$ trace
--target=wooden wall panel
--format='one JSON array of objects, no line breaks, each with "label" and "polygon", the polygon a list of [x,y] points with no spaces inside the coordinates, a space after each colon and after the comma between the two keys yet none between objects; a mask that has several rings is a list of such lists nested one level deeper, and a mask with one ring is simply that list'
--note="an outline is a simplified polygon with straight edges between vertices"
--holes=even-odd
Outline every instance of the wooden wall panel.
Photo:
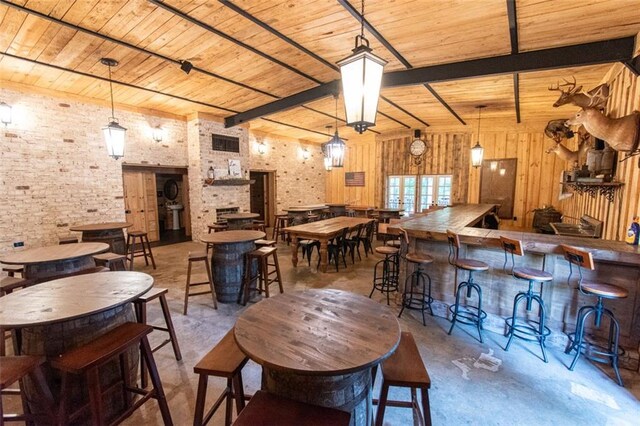
[{"label": "wooden wall panel", "polygon": [[[376,166],[377,150],[376,141],[364,141],[362,142],[348,142],[345,157],[344,168],[335,168],[326,174],[326,196],[325,198],[327,203],[348,203],[354,205],[361,205],[376,206],[375,194],[378,176],[378,170]],[[365,187],[346,187],[344,176],[345,172],[365,172]]]}]

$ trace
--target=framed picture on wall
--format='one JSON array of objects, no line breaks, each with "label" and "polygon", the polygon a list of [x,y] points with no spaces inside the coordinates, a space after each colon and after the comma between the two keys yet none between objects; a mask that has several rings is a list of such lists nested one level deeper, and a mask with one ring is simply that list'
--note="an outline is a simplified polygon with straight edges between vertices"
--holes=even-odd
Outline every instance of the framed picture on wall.
[{"label": "framed picture on wall", "polygon": [[229,168],[229,175],[233,178],[241,178],[241,171],[240,160],[230,160],[232,159],[228,160]]}]

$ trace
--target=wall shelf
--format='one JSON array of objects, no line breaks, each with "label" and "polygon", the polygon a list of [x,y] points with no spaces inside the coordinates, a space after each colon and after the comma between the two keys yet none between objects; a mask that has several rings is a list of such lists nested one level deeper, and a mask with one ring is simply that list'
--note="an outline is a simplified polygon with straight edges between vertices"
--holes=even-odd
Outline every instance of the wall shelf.
[{"label": "wall shelf", "polygon": [[205,181],[205,185],[214,186],[236,186],[247,185],[251,184],[255,182],[255,180],[245,179],[222,179],[214,180],[209,183],[207,178]]},{"label": "wall shelf", "polygon": [[567,185],[572,189],[580,194],[587,194],[595,198],[598,194],[605,197],[611,203],[613,203],[616,192],[625,183],[619,182],[584,182],[576,181],[566,182],[566,181],[561,184]]}]

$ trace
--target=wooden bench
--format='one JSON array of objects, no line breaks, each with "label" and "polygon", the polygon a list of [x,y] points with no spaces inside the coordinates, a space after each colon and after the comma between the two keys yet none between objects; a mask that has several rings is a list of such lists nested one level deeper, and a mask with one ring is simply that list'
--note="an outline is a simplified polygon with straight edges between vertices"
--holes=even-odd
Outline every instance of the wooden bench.
[{"label": "wooden bench", "polygon": [[[408,332],[402,332],[399,345],[395,351],[389,358],[382,362],[381,367],[383,379],[379,401],[374,400],[374,404],[378,403],[378,410],[375,421],[375,426],[382,426],[386,406],[412,408],[414,412],[414,418],[419,418],[424,425],[431,426],[431,418],[428,390],[431,384],[429,375],[423,362],[412,334]],[[388,400],[389,386],[411,388],[411,402],[403,401]],[[420,410],[416,395],[416,389],[420,389],[422,402],[422,413]]]},{"label": "wooden bench", "polygon": [[258,391],[251,399],[233,424],[235,426],[269,426],[273,425],[284,426],[319,426],[323,425],[340,426],[349,426],[352,414],[340,410],[313,405],[292,400],[262,391]]},{"label": "wooden bench", "polygon": [[[237,412],[240,413],[244,407],[244,394],[241,370],[248,361],[248,357],[244,354],[236,344],[232,329],[223,337],[221,341],[198,362],[194,368],[194,372],[199,375],[199,380],[194,417],[194,426],[206,425],[225,399],[226,400],[225,419],[225,425],[231,425],[232,409],[232,399],[235,399]],[[209,376],[227,378],[227,384],[225,389],[205,416],[204,407]]]},{"label": "wooden bench", "polygon": [[17,274],[21,274],[21,277],[24,273],[24,266],[22,265],[5,265],[2,267],[2,271],[7,273],[9,277],[14,277],[16,273]]}]

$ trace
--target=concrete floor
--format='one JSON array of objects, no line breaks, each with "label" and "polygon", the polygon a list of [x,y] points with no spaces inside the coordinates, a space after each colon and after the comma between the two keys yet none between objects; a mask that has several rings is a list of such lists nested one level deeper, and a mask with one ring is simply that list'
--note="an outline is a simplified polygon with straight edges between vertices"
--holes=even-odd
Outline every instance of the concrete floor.
[{"label": "concrete floor", "polygon": [[[412,332],[432,380],[430,393],[433,424],[524,425],[637,425],[640,421],[640,374],[629,370],[620,370],[626,387],[620,387],[614,382],[612,368],[581,359],[573,372],[566,369],[571,357],[563,353],[563,348],[550,347],[548,351],[549,363],[545,364],[539,358],[539,349],[536,344],[515,340],[508,353],[503,350],[507,338],[485,331],[485,344],[480,344],[470,326],[457,327],[451,336],[446,335],[450,322],[444,318],[427,316],[427,325],[423,326],[417,312],[406,312],[400,320],[401,328]],[[189,242],[154,248],[157,269],[136,266],[136,270],[147,272],[155,277],[157,286],[169,288],[168,300],[183,356],[182,362],[176,361],[169,345],[154,353],[175,425],[192,424],[198,377],[193,372],[193,366],[232,328],[237,317],[246,308],[235,304],[219,304],[215,311],[209,295],[190,298],[188,316],[182,315],[183,294],[187,267],[186,256],[188,251],[204,248],[201,243]],[[337,288],[368,296],[375,257],[370,257],[337,273],[334,268],[324,274],[302,262],[296,269],[291,266],[289,246],[280,244],[278,250],[286,291],[314,288]],[[155,402],[151,401],[126,421],[127,425],[162,424]],[[385,425],[412,425],[411,410],[402,408],[388,408],[385,417]],[[260,387],[260,367],[251,361],[243,371],[246,393],[252,393]],[[208,405],[212,403],[224,387],[224,379],[209,380]],[[150,321],[161,319],[159,306],[149,306]],[[224,411],[219,409],[210,424],[223,425]],[[408,390],[390,394],[392,398],[408,398]],[[374,389],[374,398],[379,395],[380,376]],[[154,332],[152,342],[163,338],[162,333]],[[399,313],[398,300],[392,302],[391,309]],[[373,298],[384,304],[382,295],[378,293]]]}]

